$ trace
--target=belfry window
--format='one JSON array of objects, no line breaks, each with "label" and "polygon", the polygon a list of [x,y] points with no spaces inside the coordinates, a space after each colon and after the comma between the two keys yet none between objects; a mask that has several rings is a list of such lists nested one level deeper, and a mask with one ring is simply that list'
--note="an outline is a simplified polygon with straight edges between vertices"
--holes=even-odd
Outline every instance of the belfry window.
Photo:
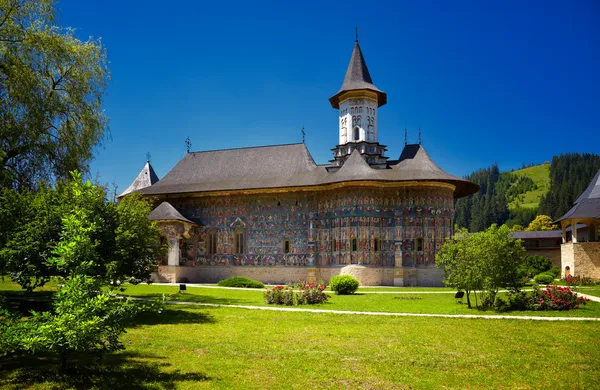
[{"label": "belfry window", "polygon": [[216,231],[213,229],[209,231],[208,236],[208,253],[211,254],[216,254],[217,252],[217,235]]},{"label": "belfry window", "polygon": [[357,141],[359,140],[360,134],[360,128],[359,126],[355,126],[354,129],[354,140]]},{"label": "belfry window", "polygon": [[286,254],[290,253],[290,241],[288,240],[284,240],[283,249],[284,253]]},{"label": "belfry window", "polygon": [[373,241],[373,247],[375,252],[379,252],[380,250],[380,239],[376,237]]},{"label": "belfry window", "polygon": [[423,238],[417,238],[417,251],[419,251],[419,252],[423,251]]},{"label": "belfry window", "polygon": [[352,238],[351,241],[351,250],[354,252],[358,250],[358,247],[357,238]]},{"label": "belfry window", "polygon": [[245,239],[244,231],[243,230],[238,228],[235,232],[234,240],[235,250],[235,254],[244,254],[245,252],[245,247],[244,243]]}]

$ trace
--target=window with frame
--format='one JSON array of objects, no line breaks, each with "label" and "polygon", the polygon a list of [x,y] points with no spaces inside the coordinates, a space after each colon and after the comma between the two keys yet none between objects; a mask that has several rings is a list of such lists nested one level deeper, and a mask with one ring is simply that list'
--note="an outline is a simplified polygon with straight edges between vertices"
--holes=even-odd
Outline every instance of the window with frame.
[{"label": "window with frame", "polygon": [[215,230],[210,230],[208,234],[208,254],[216,254],[217,252],[217,234]]},{"label": "window with frame", "polygon": [[360,132],[360,128],[359,126],[355,126],[354,129],[354,141],[358,141],[360,137],[359,130]]},{"label": "window with frame", "polygon": [[423,238],[418,238],[417,241],[417,251],[421,252],[422,250],[423,252]]},{"label": "window with frame", "polygon": [[351,250],[354,252],[358,250],[358,245],[357,238],[352,238],[351,241]]},{"label": "window with frame", "polygon": [[290,253],[290,241],[288,240],[284,240],[283,246],[283,250],[284,254],[286,254]]},{"label": "window with frame", "polygon": [[378,237],[375,237],[373,243],[373,247],[375,252],[379,252],[380,250],[381,245],[380,240]]},{"label": "window with frame", "polygon": [[245,247],[244,243],[245,239],[244,231],[241,229],[236,229],[234,238],[235,254],[244,254],[245,252]]},{"label": "window with frame", "polygon": [[333,238],[332,243],[332,252],[337,252],[337,242],[336,238]]}]

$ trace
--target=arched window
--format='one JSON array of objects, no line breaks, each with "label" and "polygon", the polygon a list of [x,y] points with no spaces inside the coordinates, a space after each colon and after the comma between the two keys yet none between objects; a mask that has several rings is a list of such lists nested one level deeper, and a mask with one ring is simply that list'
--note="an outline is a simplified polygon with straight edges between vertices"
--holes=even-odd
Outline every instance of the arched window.
[{"label": "arched window", "polygon": [[352,238],[351,241],[351,250],[354,252],[358,250],[358,247],[357,238]]},{"label": "arched window", "polygon": [[417,238],[417,251],[421,252],[422,250],[423,252],[423,238]]},{"label": "arched window", "polygon": [[284,240],[283,247],[283,252],[286,254],[290,253],[290,241],[288,240]]},{"label": "arched window", "polygon": [[359,140],[360,134],[359,135],[360,131],[360,127],[359,126],[355,126],[354,129],[354,140],[357,141]]},{"label": "arched window", "polygon": [[336,238],[333,238],[332,243],[332,252],[336,252],[337,250],[337,242]]},{"label": "arched window", "polygon": [[236,229],[234,238],[235,252],[237,254],[243,254],[245,253],[245,249],[244,240],[245,242],[244,232],[242,229],[238,228],[239,229]]},{"label": "arched window", "polygon": [[375,252],[379,252],[380,250],[380,239],[376,237],[375,239],[374,237],[373,244],[374,250]]},{"label": "arched window", "polygon": [[216,231],[213,229],[209,231],[208,236],[208,253],[211,254],[216,254],[217,252],[217,235]]}]

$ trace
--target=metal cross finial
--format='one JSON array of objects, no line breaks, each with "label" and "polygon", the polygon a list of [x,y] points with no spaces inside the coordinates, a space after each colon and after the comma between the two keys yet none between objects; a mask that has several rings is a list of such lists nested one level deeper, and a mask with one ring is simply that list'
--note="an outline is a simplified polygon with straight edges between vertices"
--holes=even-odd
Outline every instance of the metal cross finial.
[{"label": "metal cross finial", "polygon": [[358,42],[358,25],[356,25],[356,42]]},{"label": "metal cross finial", "polygon": [[147,152],[146,157],[147,157],[147,161],[149,164],[151,157],[151,156],[150,152]]},{"label": "metal cross finial", "polygon": [[191,141],[189,137],[190,136],[188,136],[185,141],[185,145],[186,147],[187,153],[189,153],[192,145]]},{"label": "metal cross finial", "polygon": [[301,130],[302,138],[302,142],[304,145],[305,141],[305,134],[304,125]]},{"label": "metal cross finial", "polygon": [[405,128],[405,144],[406,146],[408,142],[407,141],[407,128]]}]

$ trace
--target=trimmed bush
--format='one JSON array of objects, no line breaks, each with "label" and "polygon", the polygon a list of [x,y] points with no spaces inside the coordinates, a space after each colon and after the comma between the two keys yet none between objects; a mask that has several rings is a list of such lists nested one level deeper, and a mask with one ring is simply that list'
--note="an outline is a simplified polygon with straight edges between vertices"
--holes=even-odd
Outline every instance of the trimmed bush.
[{"label": "trimmed bush", "polygon": [[556,278],[560,276],[561,275],[561,271],[560,267],[556,266],[553,266],[550,270],[545,273],[550,273],[554,275],[555,277]]},{"label": "trimmed bush", "polygon": [[263,288],[265,287],[263,283],[246,277],[240,276],[236,276],[219,281],[218,286],[229,287],[255,288]]},{"label": "trimmed bush", "polygon": [[339,275],[333,277],[330,281],[330,289],[340,295],[347,295],[352,294],[358,289],[359,285],[359,281],[354,277],[350,275]]},{"label": "trimmed bush", "polygon": [[545,273],[541,273],[535,276],[534,279],[535,283],[540,284],[549,284],[553,282],[555,278],[553,274],[546,272]]}]

